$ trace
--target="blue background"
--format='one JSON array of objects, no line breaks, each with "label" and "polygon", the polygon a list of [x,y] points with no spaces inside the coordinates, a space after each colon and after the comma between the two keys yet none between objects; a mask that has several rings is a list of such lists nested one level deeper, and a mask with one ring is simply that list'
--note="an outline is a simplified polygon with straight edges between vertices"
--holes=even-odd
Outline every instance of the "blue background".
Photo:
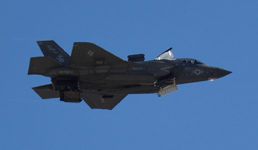
[{"label": "blue background", "polygon": [[[196,149],[201,150],[258,149],[258,120],[257,83],[258,11],[258,2],[250,0],[203,0],[193,1],[189,0],[175,1],[171,0],[157,1],[152,0],[108,1],[104,0],[68,1],[58,0],[30,1],[9,0],[0,2],[0,60],[1,94],[0,111],[0,149],[123,149],[127,150],[136,149],[166,149],[189,150]],[[93,110],[88,107],[85,102],[75,104],[60,102],[59,99],[42,100],[31,88],[37,86],[50,83],[50,78],[35,75],[27,76],[30,57],[43,56],[36,42],[38,40],[55,40],[67,53],[71,54],[73,42],[86,41],[95,43],[123,59],[127,59],[127,55],[131,54],[144,53],[147,61],[153,59],[165,50],[172,46],[175,58],[195,58],[209,65],[224,68],[234,73],[213,82],[203,82],[180,85],[178,91],[160,98],[155,94],[129,95],[111,111],[105,110]]]}]

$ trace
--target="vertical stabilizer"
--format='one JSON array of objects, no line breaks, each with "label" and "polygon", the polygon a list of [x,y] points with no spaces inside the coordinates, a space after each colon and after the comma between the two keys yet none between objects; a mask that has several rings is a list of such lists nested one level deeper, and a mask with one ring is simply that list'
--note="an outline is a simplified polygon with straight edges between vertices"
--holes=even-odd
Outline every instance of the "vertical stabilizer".
[{"label": "vertical stabilizer", "polygon": [[70,60],[70,56],[54,41],[52,40],[48,40],[50,41],[37,41],[37,43],[39,46],[41,50],[44,55],[44,56],[48,56],[60,63],[65,67],[68,67],[69,65]]}]

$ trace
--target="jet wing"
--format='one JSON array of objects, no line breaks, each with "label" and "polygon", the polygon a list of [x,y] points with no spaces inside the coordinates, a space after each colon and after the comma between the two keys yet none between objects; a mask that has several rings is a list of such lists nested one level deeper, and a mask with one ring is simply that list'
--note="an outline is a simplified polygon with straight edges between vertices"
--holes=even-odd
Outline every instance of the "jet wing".
[{"label": "jet wing", "polygon": [[111,110],[123,99],[128,95],[126,94],[121,94],[105,95],[89,94],[82,94],[81,96],[88,105],[93,109],[107,109]]},{"label": "jet wing", "polygon": [[112,65],[122,63],[123,63],[127,62],[109,52],[98,46],[92,43],[86,42],[74,42],[74,44],[70,61],[69,67],[72,68],[83,66],[102,65]]}]

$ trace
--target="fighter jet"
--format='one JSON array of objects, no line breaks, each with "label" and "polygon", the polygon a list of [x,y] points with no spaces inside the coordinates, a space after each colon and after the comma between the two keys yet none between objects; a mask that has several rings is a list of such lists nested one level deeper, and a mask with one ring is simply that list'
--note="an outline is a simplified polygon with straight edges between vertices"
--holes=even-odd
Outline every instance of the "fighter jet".
[{"label": "fighter jet", "polygon": [[28,73],[29,75],[34,74],[46,76],[51,78],[51,83],[43,86],[33,87],[33,90],[43,99],[56,98],[60,98],[61,101],[68,102],[78,103],[82,101],[82,99],[93,109],[112,109],[123,99],[129,94],[156,93],[160,97],[178,90],[177,85],[181,84],[208,80],[212,81],[232,73],[230,71],[223,69],[209,66],[195,59],[187,58],[175,59],[173,54],[171,48],[165,51],[153,60],[145,61],[145,54],[139,54],[129,55],[127,61],[120,58],[92,43],[86,42],[74,42],[71,57],[57,44],[52,40],[48,41],[36,41],[44,55],[44,57],[31,57]]}]

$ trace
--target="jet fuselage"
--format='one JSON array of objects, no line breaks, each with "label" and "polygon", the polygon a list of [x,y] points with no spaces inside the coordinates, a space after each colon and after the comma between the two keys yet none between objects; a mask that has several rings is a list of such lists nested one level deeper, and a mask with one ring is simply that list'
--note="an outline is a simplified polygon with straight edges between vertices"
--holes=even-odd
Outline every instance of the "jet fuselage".
[{"label": "jet fuselage", "polygon": [[155,60],[145,61],[144,54],[129,55],[127,61],[120,58],[92,43],[84,42],[75,42],[73,48],[71,57],[58,45],[53,41],[37,41],[38,44],[44,55],[44,57],[31,57],[28,74],[37,74],[46,76],[51,78],[51,84],[34,87],[33,89],[42,99],[57,98],[65,102],[81,102],[82,98],[91,108],[112,109],[124,98],[129,94],[156,93],[160,96],[162,96],[177,90],[177,85],[179,84],[218,79],[232,72],[223,69],[209,66],[197,60],[184,58],[180,59],[173,59],[174,56],[170,48],[157,57]]}]

